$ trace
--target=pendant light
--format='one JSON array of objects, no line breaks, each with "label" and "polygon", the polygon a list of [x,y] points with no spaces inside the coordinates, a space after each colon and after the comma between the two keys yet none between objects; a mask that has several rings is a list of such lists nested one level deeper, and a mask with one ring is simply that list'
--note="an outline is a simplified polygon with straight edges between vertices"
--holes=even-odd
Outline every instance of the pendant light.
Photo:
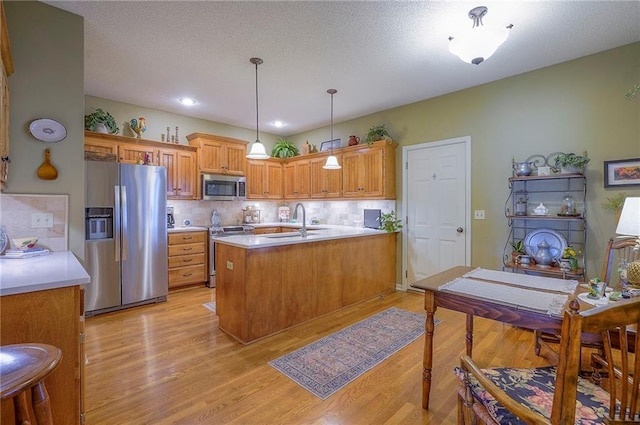
[{"label": "pendant light", "polygon": [[488,8],[484,6],[478,6],[469,11],[468,17],[473,20],[473,26],[454,37],[449,37],[450,43],[449,48],[450,52],[454,54],[467,63],[478,65],[495,53],[498,47],[506,40],[513,25],[505,27],[491,26],[483,26],[482,18],[488,13]]},{"label": "pendant light", "polygon": [[251,146],[250,152],[246,157],[250,159],[266,159],[270,157],[266,152],[265,146],[260,142],[259,137],[259,125],[258,102],[258,65],[262,64],[263,60],[259,58],[251,58],[249,62],[255,65],[256,73],[256,136],[256,140]]},{"label": "pendant light", "polygon": [[331,110],[330,133],[330,141],[331,151],[330,155],[327,159],[325,164],[322,168],[333,170],[340,169],[342,168],[338,162],[337,157],[333,155],[333,97],[337,90],[333,89],[328,89],[327,91],[331,96]]}]

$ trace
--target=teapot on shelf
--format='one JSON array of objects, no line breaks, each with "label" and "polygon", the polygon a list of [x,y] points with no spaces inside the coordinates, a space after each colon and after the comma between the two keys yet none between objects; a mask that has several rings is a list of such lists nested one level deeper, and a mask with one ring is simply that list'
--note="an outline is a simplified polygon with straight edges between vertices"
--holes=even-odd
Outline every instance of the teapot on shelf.
[{"label": "teapot on shelf", "polygon": [[[537,249],[534,251],[532,247],[529,247],[529,251],[533,252],[533,257],[538,267],[545,268],[549,268],[554,261],[555,257],[559,254],[559,250],[549,245],[546,240],[542,240],[537,246]],[[555,254],[552,252],[555,251]]]},{"label": "teapot on shelf", "polygon": [[531,165],[532,167],[533,162],[517,162],[512,164],[512,166],[517,176],[528,176],[531,174],[532,170]]}]

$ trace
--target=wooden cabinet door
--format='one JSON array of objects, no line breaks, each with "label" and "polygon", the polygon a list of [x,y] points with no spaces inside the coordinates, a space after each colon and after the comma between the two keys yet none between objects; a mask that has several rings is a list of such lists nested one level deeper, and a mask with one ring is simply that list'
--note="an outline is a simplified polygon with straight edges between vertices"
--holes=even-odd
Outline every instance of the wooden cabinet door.
[{"label": "wooden cabinet door", "polygon": [[310,198],[310,161],[305,159],[306,160],[290,160],[285,164],[283,169],[284,175],[284,195],[285,199],[306,199]]},{"label": "wooden cabinet door", "polygon": [[159,152],[159,150],[148,147],[135,145],[125,144],[120,144],[118,147],[118,162],[123,163],[131,163],[136,164],[140,160],[144,160],[145,154],[148,154],[150,163],[148,165],[157,165],[158,161],[157,157]]},{"label": "wooden cabinet door", "polygon": [[201,141],[199,152],[199,163],[201,172],[210,173],[223,173],[222,157],[223,155],[223,144],[220,142],[205,140],[207,141]]},{"label": "wooden cabinet door", "polygon": [[361,176],[362,170],[360,155],[363,152],[359,151],[347,153],[342,155],[343,194],[344,197],[359,197],[362,193],[362,180]]},{"label": "wooden cabinet door", "polygon": [[225,174],[243,176],[245,175],[246,153],[246,146],[242,145],[231,144],[227,144],[226,149],[226,162],[224,170]]},{"label": "wooden cabinet door", "polygon": [[384,190],[383,159],[383,150],[379,148],[374,148],[360,154],[360,175],[362,196],[370,198],[384,196]]},{"label": "wooden cabinet door", "polygon": [[283,199],[283,170],[281,162],[266,162],[265,170],[266,174],[266,199]]},{"label": "wooden cabinet door", "polygon": [[170,199],[194,199],[196,190],[195,152],[168,149],[164,150],[162,148],[159,152],[159,165],[166,167],[167,171],[167,197]]},{"label": "wooden cabinet door", "polygon": [[93,152],[107,154],[112,154],[117,155],[118,151],[118,144],[114,142],[105,141],[101,140],[95,140],[89,137],[85,137],[84,148],[84,152]]},{"label": "wooden cabinet door", "polygon": [[283,199],[283,172],[280,160],[247,160],[247,198],[252,199]]},{"label": "wooden cabinet door", "polygon": [[196,152],[178,151],[176,154],[177,169],[176,170],[176,184],[178,191],[177,196],[186,199],[194,199],[196,195],[197,183],[196,160]]},{"label": "wooden cabinet door", "polygon": [[[311,160],[310,161],[310,198],[337,198],[341,196],[342,188],[342,170],[327,170],[323,168],[326,161],[326,157],[321,157]],[[342,158],[337,156],[339,163],[342,163]]]}]

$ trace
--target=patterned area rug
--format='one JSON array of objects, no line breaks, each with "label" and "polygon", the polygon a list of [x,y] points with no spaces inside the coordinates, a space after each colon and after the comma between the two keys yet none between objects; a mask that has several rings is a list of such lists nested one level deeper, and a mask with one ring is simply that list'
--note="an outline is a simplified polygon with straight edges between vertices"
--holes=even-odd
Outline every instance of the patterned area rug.
[{"label": "patterned area rug", "polygon": [[422,335],[424,331],[425,315],[393,307],[386,310],[290,353],[269,362],[270,365],[315,395],[324,400],[343,387]]},{"label": "patterned area rug", "polygon": [[216,301],[202,304],[203,306],[209,310],[214,313],[216,313]]}]

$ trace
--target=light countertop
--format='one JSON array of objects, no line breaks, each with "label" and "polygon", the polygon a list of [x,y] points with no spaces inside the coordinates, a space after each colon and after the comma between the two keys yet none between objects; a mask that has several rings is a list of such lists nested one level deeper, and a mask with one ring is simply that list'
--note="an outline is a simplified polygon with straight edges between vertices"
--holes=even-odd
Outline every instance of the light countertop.
[{"label": "light countertop", "polygon": [[55,252],[45,255],[21,259],[12,259],[0,258],[0,296],[11,295],[85,284],[90,283],[90,276],[70,250],[61,252]]},{"label": "light countertop", "polygon": [[187,226],[189,227],[181,226],[176,226],[173,228],[169,228],[167,233],[186,232],[209,231],[207,227],[195,226]]},{"label": "light countertop", "polygon": [[[260,248],[295,244],[356,237],[371,236],[386,234],[386,231],[381,230],[357,227],[332,225],[321,225],[307,225],[308,233],[307,238],[303,238],[295,232],[285,233],[278,233],[254,235],[240,235],[226,236],[213,238],[216,242],[247,249]],[[294,223],[279,223],[263,224],[255,227],[294,227],[298,228],[302,225]]]}]

